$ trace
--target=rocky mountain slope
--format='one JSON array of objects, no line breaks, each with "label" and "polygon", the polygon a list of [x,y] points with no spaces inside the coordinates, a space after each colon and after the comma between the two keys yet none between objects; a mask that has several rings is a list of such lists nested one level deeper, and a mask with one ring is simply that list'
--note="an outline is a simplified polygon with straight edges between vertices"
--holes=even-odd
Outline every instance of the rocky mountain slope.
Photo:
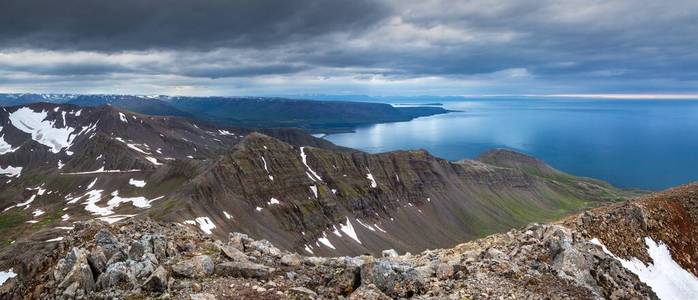
[{"label": "rocky mountain slope", "polygon": [[[692,259],[697,253],[691,234],[698,226],[694,216],[698,191],[697,183],[630,201],[579,213],[553,224],[533,224],[444,249],[427,250],[413,254],[387,249],[377,257],[367,255],[327,257],[307,256],[278,248],[266,240],[256,240],[235,231],[220,240],[184,224],[155,222],[146,217],[137,217],[112,224],[96,221],[79,222],[60,240],[48,240],[51,230],[43,231],[18,242],[17,246],[0,251],[4,281],[0,286],[0,299],[105,299],[112,298],[135,299],[395,299],[402,298],[425,299],[693,299],[698,293],[698,281]],[[678,228],[673,225],[677,219],[682,221]],[[644,239],[648,245],[635,245]]]},{"label": "rocky mountain slope", "polygon": [[443,247],[531,222],[557,219],[569,212],[633,196],[632,192],[619,190],[599,181],[571,176],[555,170],[533,158],[506,150],[494,150],[475,160],[451,162],[434,157],[423,151],[400,151],[373,155],[340,147],[294,130],[266,130],[259,133],[246,129],[208,125],[181,118],[148,116],[118,110],[109,106],[82,108],[70,105],[37,104],[4,108],[0,115],[3,152],[0,162],[6,180],[0,183],[0,231],[6,246],[28,234],[44,228],[70,228],[75,221],[95,219],[112,222],[142,214],[161,220],[180,223],[219,237],[236,230],[260,239],[268,239],[280,248],[317,255],[352,255],[364,253],[378,254],[386,248],[415,252],[430,248]]}]

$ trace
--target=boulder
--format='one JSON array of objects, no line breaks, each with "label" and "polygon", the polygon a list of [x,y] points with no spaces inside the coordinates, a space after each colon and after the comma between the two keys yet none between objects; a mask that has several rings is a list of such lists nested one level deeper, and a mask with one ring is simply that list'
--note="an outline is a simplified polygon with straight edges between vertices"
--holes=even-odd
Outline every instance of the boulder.
[{"label": "boulder", "polygon": [[399,255],[397,251],[393,249],[382,250],[382,257],[398,257]]},{"label": "boulder", "polygon": [[133,289],[136,285],[136,278],[134,270],[131,266],[130,262],[117,262],[108,266],[106,271],[99,276],[97,282],[98,287],[102,290],[108,289],[129,290]]},{"label": "boulder", "polygon": [[269,241],[265,240],[262,240],[258,241],[254,241],[250,243],[250,248],[254,249],[264,254],[278,258],[281,257],[281,250],[272,245]]},{"label": "boulder", "polygon": [[187,260],[182,261],[172,266],[172,272],[177,276],[192,278],[196,278],[203,277],[213,274],[214,268],[214,264],[212,260],[209,256],[205,255],[199,255]]},{"label": "boulder", "polygon": [[390,300],[391,298],[386,295],[382,292],[373,284],[364,284],[351,294],[348,298],[350,300],[362,300],[366,299],[379,300]]},{"label": "boulder", "polygon": [[323,265],[327,263],[328,259],[323,257],[317,257],[311,256],[309,257],[305,257],[304,262],[305,263],[310,265],[319,266]]},{"label": "boulder", "polygon": [[95,243],[102,248],[106,258],[109,260],[113,257],[112,256],[118,253],[123,252],[122,246],[121,246],[116,238],[109,230],[103,228],[96,233],[94,237]]},{"label": "boulder", "polygon": [[313,300],[317,298],[317,293],[307,288],[303,287],[296,287],[289,289],[288,294],[289,292],[289,297],[290,299],[299,300]]},{"label": "boulder", "polygon": [[332,289],[335,294],[346,296],[350,294],[355,290],[361,285],[361,269],[355,266],[353,267],[348,267],[333,274],[331,279],[327,285]]},{"label": "boulder", "polygon": [[422,292],[424,288],[422,281],[417,271],[409,266],[405,265],[395,264],[385,261],[378,261],[371,264],[367,264],[362,267],[361,274],[362,283],[373,283],[379,289],[387,295],[394,298],[409,298]]},{"label": "boulder", "polygon": [[237,261],[245,261],[249,260],[249,257],[242,251],[237,248],[230,245],[224,244],[217,244],[218,247],[224,255],[226,257],[232,260]]},{"label": "boulder", "polygon": [[142,240],[134,240],[136,241],[132,241],[129,247],[128,251],[128,255],[129,259],[135,260],[139,260],[143,258],[143,256],[147,253],[152,253],[152,247],[150,247],[150,243],[148,241]]},{"label": "boulder", "polygon": [[233,232],[229,234],[229,238],[228,245],[230,245],[241,251],[245,251],[246,249],[246,244],[252,242],[252,238],[251,240],[246,234],[235,232]]},{"label": "boulder", "polygon": [[200,293],[198,294],[193,294],[189,295],[189,299],[194,300],[215,300],[217,299],[214,295],[206,293]]},{"label": "boulder", "polygon": [[161,293],[166,291],[167,289],[168,275],[166,270],[160,265],[150,276],[150,277],[146,279],[142,287],[143,289],[147,291]]},{"label": "boulder", "polygon": [[453,264],[449,263],[440,263],[436,268],[436,277],[442,280],[453,278],[457,271]]},{"label": "boulder", "polygon": [[237,261],[233,262],[224,262],[216,265],[215,269],[215,273],[220,276],[240,277],[247,278],[268,279],[273,269],[269,267],[262,265],[250,262],[240,262]]},{"label": "boulder", "polygon": [[288,266],[298,266],[302,264],[302,259],[300,255],[294,253],[292,254],[287,254],[281,257],[281,263]]},{"label": "boulder", "polygon": [[167,246],[168,242],[164,235],[154,234],[155,235],[147,234],[149,235],[144,235],[141,239],[150,250],[146,252],[152,252],[158,260],[164,260],[167,256]]},{"label": "boulder", "polygon": [[92,270],[97,276],[106,270],[107,265],[107,261],[106,256],[100,246],[97,246],[89,253],[88,258],[88,262]]},{"label": "boulder", "polygon": [[89,265],[87,251],[84,249],[73,247],[68,253],[65,258],[61,259],[57,264],[54,272],[54,276],[59,288],[65,289],[73,285],[78,284],[71,289],[76,290],[83,290],[87,292],[93,291],[95,288],[95,281],[93,277],[93,273]]}]

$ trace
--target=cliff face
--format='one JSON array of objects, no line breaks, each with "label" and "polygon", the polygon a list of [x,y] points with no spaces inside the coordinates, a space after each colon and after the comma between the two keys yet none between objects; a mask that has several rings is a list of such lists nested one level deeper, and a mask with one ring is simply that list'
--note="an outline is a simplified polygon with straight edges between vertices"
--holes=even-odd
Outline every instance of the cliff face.
[{"label": "cliff face", "polygon": [[[245,232],[255,237],[268,239],[280,247],[317,255],[346,255],[364,253],[376,254],[387,247],[412,252],[432,248],[450,246],[459,241],[471,239],[534,221],[552,220],[572,211],[633,195],[597,181],[575,177],[559,172],[540,162],[500,166],[476,160],[451,162],[434,157],[424,151],[400,151],[373,155],[361,152],[292,146],[261,134],[250,134],[232,150],[187,184],[177,196],[157,213],[170,221],[182,221],[182,216],[208,218],[215,227],[212,232],[220,236],[230,231]],[[490,154],[502,162],[513,161],[510,156],[535,160],[524,155],[507,151]],[[532,171],[533,167],[545,169],[546,173]]]}]

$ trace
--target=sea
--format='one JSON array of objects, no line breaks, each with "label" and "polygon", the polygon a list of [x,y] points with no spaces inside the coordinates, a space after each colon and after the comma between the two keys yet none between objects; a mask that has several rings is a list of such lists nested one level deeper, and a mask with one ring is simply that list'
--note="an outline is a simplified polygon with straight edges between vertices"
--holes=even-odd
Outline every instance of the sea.
[{"label": "sea", "polygon": [[[375,124],[359,127],[353,132],[328,135],[324,138],[336,144],[374,153],[411,149],[424,149],[436,156],[450,160],[471,159],[492,148],[507,148],[539,158],[555,168],[574,175],[601,179],[618,187],[660,190],[698,180],[698,100],[653,100],[511,97],[488,97],[453,101],[443,101],[440,106],[457,112],[418,118],[405,122]],[[420,104],[395,102],[390,104],[398,106]]]}]

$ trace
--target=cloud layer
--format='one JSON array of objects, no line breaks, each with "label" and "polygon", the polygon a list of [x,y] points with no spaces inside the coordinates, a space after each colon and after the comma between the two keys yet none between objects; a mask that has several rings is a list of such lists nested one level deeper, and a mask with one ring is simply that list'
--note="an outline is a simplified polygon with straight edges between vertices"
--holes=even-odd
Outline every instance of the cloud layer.
[{"label": "cloud layer", "polygon": [[63,92],[258,95],[321,93],[340,94],[408,94],[603,93],[694,92],[698,76],[698,39],[698,1],[647,1],[637,0],[599,1],[511,0],[507,1],[387,0],[324,1],[320,0],[277,1],[257,0],[226,1],[170,0],[78,1],[24,0],[0,2],[0,91],[42,91]]}]

